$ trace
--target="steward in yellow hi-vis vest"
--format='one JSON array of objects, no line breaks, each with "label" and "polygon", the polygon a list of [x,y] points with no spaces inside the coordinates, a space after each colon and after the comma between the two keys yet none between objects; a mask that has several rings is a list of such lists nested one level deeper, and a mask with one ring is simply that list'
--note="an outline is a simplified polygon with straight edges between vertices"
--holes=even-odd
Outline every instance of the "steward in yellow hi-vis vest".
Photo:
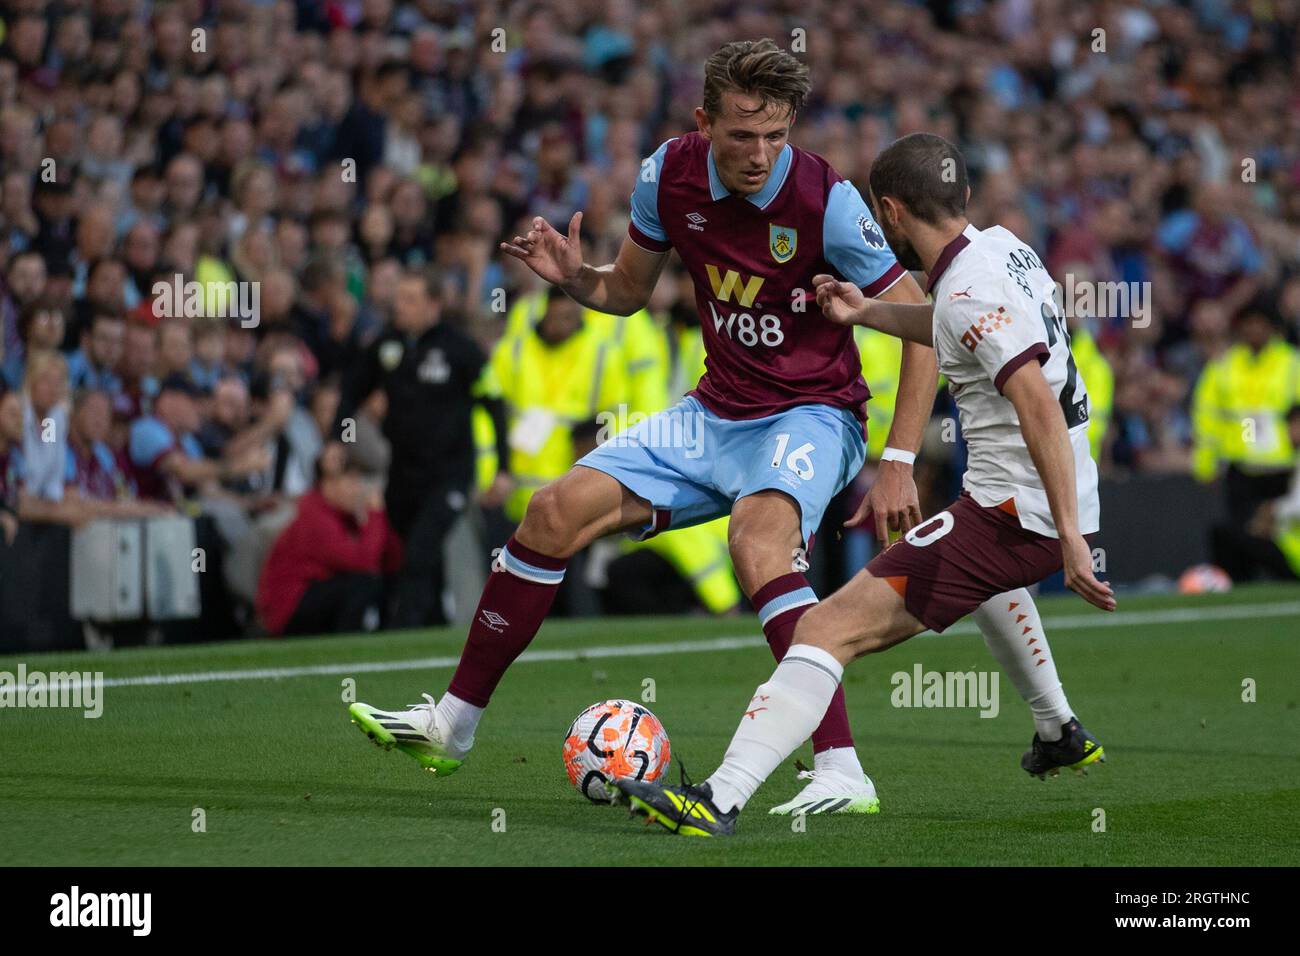
[{"label": "steward in yellow hi-vis vest", "polygon": [[1229,514],[1238,524],[1249,521],[1261,502],[1285,495],[1297,453],[1286,430],[1286,415],[1293,406],[1300,403],[1300,353],[1277,334],[1272,314],[1266,309],[1252,303],[1237,316],[1235,344],[1205,368],[1195,388],[1192,405],[1193,441],[1192,475],[1201,481],[1214,480],[1225,465]]},{"label": "steward in yellow hi-vis vest", "polygon": [[[1294,577],[1300,578],[1300,462],[1292,475],[1290,491],[1286,496],[1276,501],[1272,510],[1273,532],[1273,541],[1284,557],[1287,566]],[[1291,409],[1287,420],[1289,432],[1293,445],[1300,445],[1300,403]]]},{"label": "steward in yellow hi-vis vest", "polygon": [[629,416],[638,413],[648,415],[666,408],[670,403],[667,389],[669,354],[668,346],[663,334],[649,312],[643,309],[626,316],[616,316],[588,309],[583,311],[584,323],[602,331],[623,357],[626,392],[623,400],[628,406]]},{"label": "steward in yellow hi-vis vest", "polygon": [[861,359],[863,375],[871,392],[867,405],[867,458],[877,462],[885,447],[894,415],[898,389],[902,349],[902,339],[862,326],[855,326],[854,335]]},{"label": "steward in yellow hi-vis vest", "polygon": [[528,331],[535,327],[544,315],[551,290],[549,286],[536,291],[519,296],[507,312],[505,330],[503,339]]},{"label": "steward in yellow hi-vis vest", "polygon": [[706,370],[705,359],[706,354],[702,335],[698,323],[681,323],[670,317],[664,333],[666,345],[669,351],[669,369],[668,392],[673,403],[695,388]]},{"label": "steward in yellow hi-vis vest", "polygon": [[1077,327],[1071,330],[1071,351],[1074,357],[1077,370],[1085,385],[1089,400],[1089,415],[1088,438],[1093,459],[1100,462],[1104,440],[1113,411],[1114,387],[1114,375],[1109,362],[1098,347],[1092,334],[1087,328]]},{"label": "steward in yellow hi-vis vest", "polygon": [[[1300,465],[1292,475],[1289,493],[1281,497],[1263,502],[1251,520],[1244,526],[1234,522],[1217,524],[1211,529],[1212,561],[1227,572],[1234,582],[1248,582],[1259,578],[1285,580],[1300,579]],[[1300,445],[1300,405],[1295,405],[1286,418],[1292,445]]]},{"label": "steward in yellow hi-vis vest", "polygon": [[[706,523],[670,531],[642,541],[625,541],[623,547],[626,552],[645,550],[658,555],[690,586],[698,602],[711,613],[722,614],[737,606],[742,596],[734,575],[728,547],[728,516]],[[653,356],[653,363],[639,375],[638,400],[629,401],[629,407],[637,409],[636,401],[647,402],[652,395],[664,408],[694,388],[705,371],[703,337],[697,321],[682,321],[670,315],[663,325],[656,323],[645,311],[628,318],[643,316],[651,320],[648,327],[640,323],[628,332],[643,337],[636,349],[641,356]],[[629,371],[638,366],[635,358],[629,358]]]},{"label": "steward in yellow hi-vis vest", "polygon": [[604,334],[604,330],[585,320],[582,308],[565,295],[550,295],[546,309],[536,326],[502,338],[491,354],[492,385],[506,401],[508,412],[508,441],[511,459],[510,470],[516,486],[504,505],[507,516],[514,522],[522,520],[529,499],[538,488],[567,472],[575,460],[571,430],[575,425],[594,421],[602,411],[614,416],[627,394],[625,361],[620,349]]}]

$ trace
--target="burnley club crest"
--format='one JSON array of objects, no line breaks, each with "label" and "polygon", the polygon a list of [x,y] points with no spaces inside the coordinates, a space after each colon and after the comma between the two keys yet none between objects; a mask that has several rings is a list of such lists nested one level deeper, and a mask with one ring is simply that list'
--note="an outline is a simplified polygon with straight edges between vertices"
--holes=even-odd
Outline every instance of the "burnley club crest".
[{"label": "burnley club crest", "polygon": [[795,254],[797,247],[797,230],[785,226],[770,224],[769,229],[770,249],[774,259],[779,264],[787,263]]}]

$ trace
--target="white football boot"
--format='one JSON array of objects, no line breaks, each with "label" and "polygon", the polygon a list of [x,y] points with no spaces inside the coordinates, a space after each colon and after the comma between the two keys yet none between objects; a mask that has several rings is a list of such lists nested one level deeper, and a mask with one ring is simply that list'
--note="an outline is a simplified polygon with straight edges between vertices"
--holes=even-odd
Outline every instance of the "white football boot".
[{"label": "white football boot", "polygon": [[405,710],[393,712],[381,711],[365,703],[355,702],[348,708],[351,719],[376,745],[386,750],[396,748],[415,759],[423,768],[438,776],[447,776],[456,771],[464,760],[451,756],[446,742],[447,734],[438,725],[434,698],[427,693],[422,695],[426,703],[414,705]]},{"label": "white football boot", "polygon": [[817,770],[801,769],[796,779],[810,781],[794,799],[773,808],[769,812],[776,815],[789,815],[839,813],[879,813],[880,803],[873,783],[868,776],[857,777],[837,770]]}]

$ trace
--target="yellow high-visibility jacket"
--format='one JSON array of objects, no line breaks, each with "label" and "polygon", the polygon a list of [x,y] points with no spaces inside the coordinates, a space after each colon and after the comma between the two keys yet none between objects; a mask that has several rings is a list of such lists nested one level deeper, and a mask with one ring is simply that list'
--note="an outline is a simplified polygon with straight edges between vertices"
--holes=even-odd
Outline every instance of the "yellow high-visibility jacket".
[{"label": "yellow high-visibility jacket", "polygon": [[868,421],[867,430],[867,457],[872,460],[878,460],[885,447],[894,416],[899,386],[903,341],[897,337],[862,326],[855,326],[854,335],[860,355],[864,377],[872,395],[867,404]]},{"label": "yellow high-visibility jacket", "polygon": [[645,548],[658,554],[671,564],[680,575],[691,584],[697,596],[706,609],[715,614],[725,613],[739,602],[742,595],[733,573],[727,538],[729,518],[723,517],[707,523],[660,534],[644,542],[631,543],[631,547]]},{"label": "yellow high-visibility jacket", "polygon": [[1279,338],[1274,338],[1257,355],[1240,342],[1228,349],[1222,357],[1206,365],[1195,388],[1192,405],[1193,443],[1192,471],[1197,480],[1213,481],[1223,464],[1233,464],[1247,471],[1285,470],[1293,463],[1295,452],[1288,437],[1285,418],[1289,409],[1300,402],[1300,352]]},{"label": "yellow high-visibility jacket", "polygon": [[617,347],[625,362],[624,372],[627,391],[623,400],[627,403],[629,416],[636,414],[648,415],[666,408],[670,402],[668,392],[669,350],[662,332],[648,311],[642,310],[627,316],[617,316],[588,309],[583,312],[585,322],[600,330]]},{"label": "yellow high-visibility jacket", "polygon": [[1071,349],[1078,371],[1084,382],[1089,398],[1089,415],[1088,436],[1092,458],[1100,460],[1104,439],[1112,416],[1114,395],[1114,375],[1109,362],[1099,349],[1093,336],[1086,329],[1078,329],[1071,332]]},{"label": "yellow high-visibility jacket", "polygon": [[706,370],[706,352],[701,330],[697,327],[674,327],[670,325],[664,330],[664,340],[670,356],[668,389],[669,403],[674,402],[696,387]]},{"label": "yellow high-visibility jacket", "polygon": [[505,503],[506,515],[516,522],[522,519],[528,500],[539,487],[565,473],[575,460],[571,431],[573,425],[595,421],[600,413],[616,414],[618,405],[627,398],[626,366],[620,350],[596,326],[587,323],[565,342],[549,346],[529,326],[523,334],[508,335],[495,346],[489,362],[494,386],[508,404],[510,469],[517,486]]}]

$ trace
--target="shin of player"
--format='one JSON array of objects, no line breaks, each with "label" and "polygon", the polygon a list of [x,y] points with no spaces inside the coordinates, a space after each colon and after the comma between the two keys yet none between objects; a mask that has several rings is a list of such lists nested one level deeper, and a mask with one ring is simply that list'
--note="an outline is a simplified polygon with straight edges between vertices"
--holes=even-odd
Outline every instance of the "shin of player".
[{"label": "shin of player", "polygon": [[805,614],[796,628],[795,641],[767,682],[758,687],[747,707],[720,767],[708,780],[716,806],[724,811],[742,808],[757,787],[813,733],[840,687],[844,666],[860,655],[882,650],[925,629],[903,606],[887,582],[864,571],[854,580],[852,589],[844,588]]},{"label": "shin of player", "polygon": [[1073,713],[1056,670],[1054,658],[1033,597],[1027,589],[1021,588],[992,597],[971,614],[981,631],[985,644],[1030,708],[1037,734],[1043,741],[1056,741],[1062,736],[1062,725],[1069,721]]}]

